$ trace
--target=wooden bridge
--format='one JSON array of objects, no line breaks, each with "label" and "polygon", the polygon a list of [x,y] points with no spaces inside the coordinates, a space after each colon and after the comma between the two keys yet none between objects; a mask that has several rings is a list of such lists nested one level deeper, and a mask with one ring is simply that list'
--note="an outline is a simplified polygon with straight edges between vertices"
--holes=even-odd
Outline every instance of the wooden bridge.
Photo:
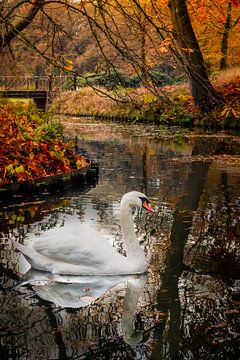
[{"label": "wooden bridge", "polygon": [[26,77],[18,76],[20,77],[12,76],[0,76],[0,97],[5,98],[32,98],[34,101],[38,109],[45,110],[48,104],[54,97],[58,95],[63,91],[69,89],[74,89],[76,81],[75,78],[70,77],[66,76],[40,76]]}]

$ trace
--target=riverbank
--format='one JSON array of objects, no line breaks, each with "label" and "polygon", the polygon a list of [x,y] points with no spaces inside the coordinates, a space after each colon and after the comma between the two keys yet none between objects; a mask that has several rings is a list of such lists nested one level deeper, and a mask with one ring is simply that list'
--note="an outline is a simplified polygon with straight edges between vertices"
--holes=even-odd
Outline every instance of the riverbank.
[{"label": "riverbank", "polygon": [[56,113],[73,116],[77,116],[81,117],[90,116],[97,118],[110,118],[114,120],[128,121],[132,123],[137,122],[144,122],[162,125],[179,125],[185,127],[193,126],[240,129],[240,70],[239,68],[222,72],[212,80],[213,85],[222,95],[225,100],[227,105],[221,109],[209,114],[201,114],[193,104],[193,100],[189,92],[188,85],[185,83],[177,85],[166,86],[162,88],[156,88],[150,91],[146,88],[125,89],[120,87],[112,90],[108,90],[98,87],[84,87],[80,88],[76,91],[69,91],[62,93],[60,97],[54,100],[51,110]]}]

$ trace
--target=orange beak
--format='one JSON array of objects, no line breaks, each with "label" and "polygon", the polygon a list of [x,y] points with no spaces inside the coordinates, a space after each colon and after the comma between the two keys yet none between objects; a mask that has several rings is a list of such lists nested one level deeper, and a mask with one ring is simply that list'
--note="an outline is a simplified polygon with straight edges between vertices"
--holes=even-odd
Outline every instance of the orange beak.
[{"label": "orange beak", "polygon": [[154,211],[150,204],[147,204],[147,202],[145,200],[142,206],[149,212],[154,212]]}]

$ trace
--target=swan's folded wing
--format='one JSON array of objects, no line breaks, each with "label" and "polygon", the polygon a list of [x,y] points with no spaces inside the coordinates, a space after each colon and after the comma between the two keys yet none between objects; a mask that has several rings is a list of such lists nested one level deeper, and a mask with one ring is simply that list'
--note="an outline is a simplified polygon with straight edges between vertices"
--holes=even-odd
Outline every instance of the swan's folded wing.
[{"label": "swan's folded wing", "polygon": [[97,265],[99,265],[105,262],[107,258],[111,258],[113,255],[117,255],[116,251],[104,241],[99,240],[98,242],[93,245],[91,241],[83,241],[79,242],[79,240],[74,238],[72,239],[63,240],[57,239],[41,238],[33,243],[33,249],[40,254],[52,259],[56,261],[60,261],[65,262],[69,264],[86,266],[90,263]]}]

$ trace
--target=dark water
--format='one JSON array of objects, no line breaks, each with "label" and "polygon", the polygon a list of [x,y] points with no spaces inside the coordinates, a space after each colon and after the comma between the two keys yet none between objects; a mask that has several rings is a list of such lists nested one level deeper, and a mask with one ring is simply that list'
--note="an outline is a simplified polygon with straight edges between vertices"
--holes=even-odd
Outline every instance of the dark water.
[{"label": "dark water", "polygon": [[[195,359],[239,359],[240,331],[240,206],[240,170],[238,158],[232,155],[239,154],[239,138],[227,137],[223,134],[208,135],[184,134],[177,129],[164,130],[148,127],[95,123],[86,120],[82,123],[67,125],[68,131],[82,139],[79,144],[100,162],[100,175],[98,184],[74,189],[52,196],[46,193],[43,197],[23,200],[16,197],[14,203],[1,205],[0,280],[1,303],[0,324],[0,359]],[[30,273],[24,284],[18,283],[28,266],[11,244],[11,238],[26,243],[34,236],[41,236],[49,229],[60,228],[62,236],[67,238],[69,226],[80,230],[84,224],[93,227],[106,236],[107,240],[120,252],[124,253],[118,219],[119,213],[119,201],[123,193],[132,190],[141,190],[149,196],[155,209],[154,214],[135,214],[136,226],[141,245],[145,249],[149,264],[148,275],[139,277],[81,278],[52,277],[48,274]]]}]

